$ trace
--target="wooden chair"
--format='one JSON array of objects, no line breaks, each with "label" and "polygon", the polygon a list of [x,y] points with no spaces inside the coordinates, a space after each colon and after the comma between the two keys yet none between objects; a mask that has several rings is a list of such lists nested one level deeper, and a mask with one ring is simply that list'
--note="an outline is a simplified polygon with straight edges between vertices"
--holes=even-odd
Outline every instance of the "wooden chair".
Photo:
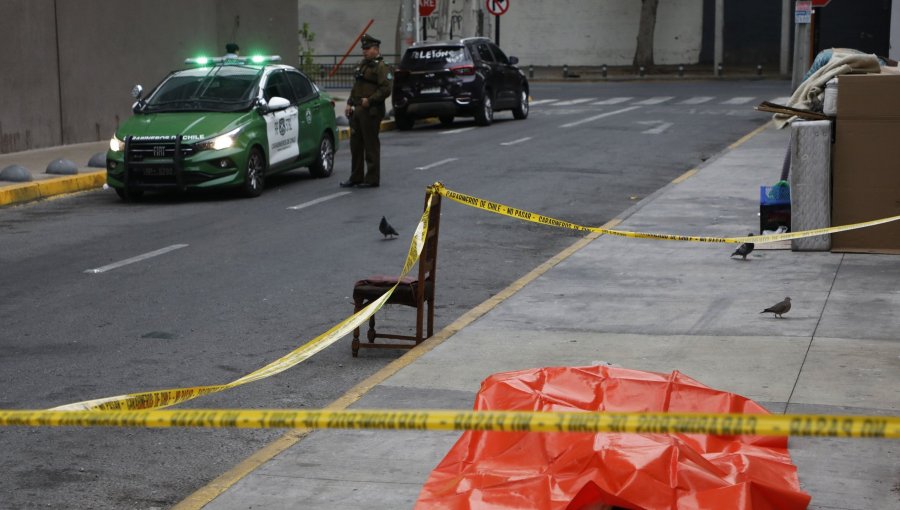
[{"label": "wooden chair", "polygon": [[[418,264],[418,272],[416,278],[409,275],[404,277],[377,275],[358,281],[354,286],[353,294],[355,313],[380,297],[399,281],[400,283],[385,304],[398,304],[416,308],[416,336],[375,332],[375,316],[370,317],[367,335],[368,343],[361,343],[359,339],[360,329],[356,328],[353,333],[352,349],[353,357],[357,357],[359,348],[410,349],[433,335],[435,285],[441,204],[441,195],[434,193],[428,220],[428,229]],[[399,340],[415,343],[375,343],[376,338]],[[423,333],[427,307],[427,335]]]}]

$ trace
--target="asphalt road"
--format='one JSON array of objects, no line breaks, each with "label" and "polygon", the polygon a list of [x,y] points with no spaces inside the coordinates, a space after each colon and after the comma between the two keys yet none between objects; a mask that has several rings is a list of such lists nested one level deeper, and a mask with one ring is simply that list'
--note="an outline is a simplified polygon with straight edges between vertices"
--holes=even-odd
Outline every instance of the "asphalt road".
[{"label": "asphalt road", "polygon": [[[751,107],[759,102],[789,95],[789,84],[776,81],[669,82],[578,84],[532,84],[534,103],[528,120],[514,121],[510,112],[498,113],[493,126],[480,128],[462,118],[451,127],[424,124],[409,132],[389,132],[382,135],[382,187],[347,191],[337,185],[349,175],[349,147],[341,146],[332,178],[317,180],[300,170],[272,180],[260,199],[242,199],[226,193],[179,196],[150,196],[137,203],[122,203],[111,190],[98,190],[0,210],[0,408],[36,409],[131,392],[229,382],[276,359],[350,315],[352,283],[367,274],[399,272],[423,203],[425,186],[437,181],[454,190],[581,224],[600,225],[769,120]],[[276,437],[280,430],[0,429],[0,506],[7,508],[166,508],[176,503]],[[446,325],[575,241],[579,234],[511,220],[446,201],[442,215],[437,294],[437,329]],[[325,406],[359,381],[401,355],[401,351],[365,350],[352,359],[348,337],[281,375],[187,403],[183,407],[314,408]],[[412,330],[412,310],[392,307],[379,313],[381,324]],[[401,233],[397,240],[383,240],[376,227],[383,214]],[[171,251],[99,272],[88,272],[167,248]],[[781,169],[771,169],[774,182]]]}]

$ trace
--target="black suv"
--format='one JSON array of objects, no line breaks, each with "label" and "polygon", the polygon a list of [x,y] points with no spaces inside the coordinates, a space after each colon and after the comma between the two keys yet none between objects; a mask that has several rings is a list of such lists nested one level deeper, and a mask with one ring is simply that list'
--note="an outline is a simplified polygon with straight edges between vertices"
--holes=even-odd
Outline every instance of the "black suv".
[{"label": "black suv", "polygon": [[515,119],[525,119],[529,111],[529,86],[526,76],[516,65],[519,60],[515,57],[508,57],[490,39],[478,37],[451,41],[418,43],[407,50],[395,72],[392,96],[396,126],[402,130],[412,129],[415,119],[436,116],[446,125],[452,123],[455,116],[467,116],[474,117],[476,124],[484,126],[491,124],[495,110],[512,110]]}]

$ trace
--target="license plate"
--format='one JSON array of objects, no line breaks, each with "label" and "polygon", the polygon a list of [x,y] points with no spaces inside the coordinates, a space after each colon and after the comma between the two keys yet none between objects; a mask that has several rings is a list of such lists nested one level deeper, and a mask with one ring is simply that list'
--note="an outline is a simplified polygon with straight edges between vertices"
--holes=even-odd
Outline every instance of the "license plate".
[{"label": "license plate", "polygon": [[170,176],[174,175],[174,168],[170,167],[144,167],[141,171],[144,176]]},{"label": "license plate", "polygon": [[439,87],[426,87],[428,88],[424,88],[419,91],[423,94],[437,94],[441,93],[441,88]]}]

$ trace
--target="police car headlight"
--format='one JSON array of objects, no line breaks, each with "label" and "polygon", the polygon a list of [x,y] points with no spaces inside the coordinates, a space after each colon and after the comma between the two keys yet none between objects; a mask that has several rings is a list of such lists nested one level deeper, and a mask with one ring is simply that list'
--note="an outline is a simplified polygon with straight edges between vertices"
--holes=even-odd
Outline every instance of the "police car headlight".
[{"label": "police car headlight", "polygon": [[109,146],[110,150],[114,152],[120,152],[124,151],[125,145],[125,141],[118,139],[115,135],[110,139]]},{"label": "police car headlight", "polygon": [[195,146],[197,150],[222,150],[234,146],[238,134],[241,129],[236,129],[231,132],[197,143]]}]

